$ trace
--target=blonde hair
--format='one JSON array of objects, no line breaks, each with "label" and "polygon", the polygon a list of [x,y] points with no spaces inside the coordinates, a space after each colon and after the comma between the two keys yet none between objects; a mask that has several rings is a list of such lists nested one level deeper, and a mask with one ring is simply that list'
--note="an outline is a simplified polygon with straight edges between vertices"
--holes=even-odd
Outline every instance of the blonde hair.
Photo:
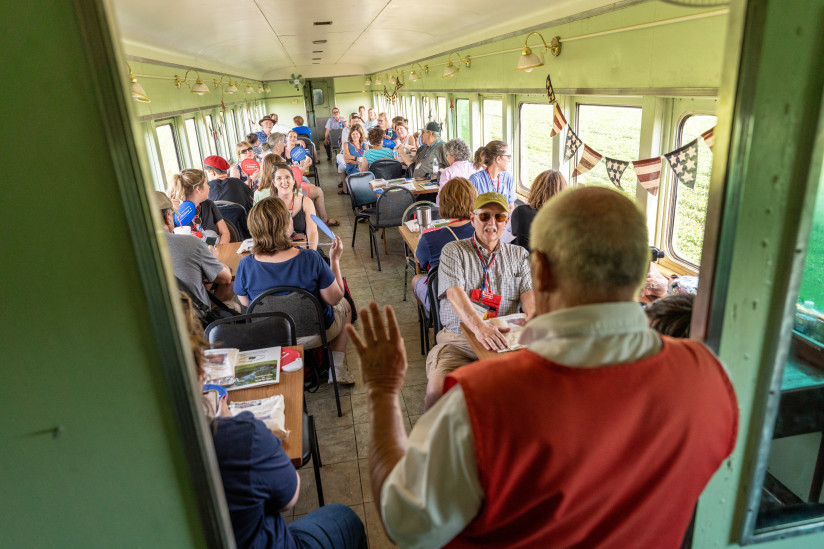
[{"label": "blonde hair", "polygon": [[260,201],[254,205],[248,216],[247,222],[250,233],[254,241],[252,252],[254,254],[272,255],[280,251],[286,250],[292,247],[291,235],[292,221],[291,214],[282,200],[277,197],[270,196]]},{"label": "blonde hair", "polygon": [[241,141],[236,144],[236,155],[239,157],[241,153],[241,150],[249,148],[253,148],[252,144],[247,141]]},{"label": "blonde hair", "polygon": [[194,169],[184,169],[178,174],[174,175],[171,183],[166,192],[170,199],[183,201],[188,199],[194,192],[199,187],[207,183],[207,179],[205,174],[202,170]]},{"label": "blonde hair", "polygon": [[563,175],[558,171],[554,170],[548,170],[539,174],[533,182],[527,200],[529,207],[535,210],[539,210],[550,198],[567,188],[567,182]]},{"label": "blonde hair", "polygon": [[274,183],[275,167],[280,164],[284,164],[284,159],[279,155],[272,153],[263,157],[260,170],[261,171],[259,189],[260,190],[270,189],[274,187]]},{"label": "blonde hair", "polygon": [[618,191],[602,187],[584,187],[562,192],[540,209],[531,226],[530,239],[532,250],[544,254],[555,278],[566,295],[581,304],[603,302],[636,295],[646,277],[650,261],[646,218],[637,205]]},{"label": "blonde hair", "polygon": [[457,177],[450,180],[442,187],[438,196],[440,207],[439,214],[446,219],[469,219],[472,207],[477,196],[477,191],[470,181],[461,177]]}]

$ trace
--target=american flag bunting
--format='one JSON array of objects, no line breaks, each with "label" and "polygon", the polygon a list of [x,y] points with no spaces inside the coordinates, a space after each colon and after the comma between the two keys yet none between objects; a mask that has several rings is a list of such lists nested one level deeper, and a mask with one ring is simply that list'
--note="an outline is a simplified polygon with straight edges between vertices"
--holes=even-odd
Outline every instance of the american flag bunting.
[{"label": "american flag bunting", "polygon": [[605,158],[607,174],[611,182],[618,188],[623,190],[620,184],[620,181],[624,172],[629,165],[629,162],[608,158]]},{"label": "american flag bunting", "polygon": [[691,142],[671,152],[664,155],[679,181],[691,189],[694,189],[697,173],[698,140],[696,139]]},{"label": "american flag bunting", "polygon": [[549,105],[550,104],[556,103],[556,99],[554,91],[551,82],[550,76],[551,75],[547,74],[546,83],[546,88]]},{"label": "american flag bunting", "polygon": [[570,160],[576,153],[583,143],[574,132],[570,126],[567,132],[565,146],[565,150],[564,157],[566,161]]},{"label": "american flag bunting", "polygon": [[568,124],[562,112],[558,103],[556,101],[555,106],[553,120],[553,126],[551,132],[550,137],[553,137],[559,133],[562,129],[568,125]]},{"label": "american flag bunting", "polygon": [[702,139],[703,139],[705,144],[712,150],[714,142],[714,127],[701,134]]},{"label": "american flag bunting", "polygon": [[584,143],[581,158],[572,175],[574,177],[585,174],[591,170],[594,166],[598,164],[603,157],[602,155]]},{"label": "american flag bunting", "polygon": [[659,185],[661,169],[661,156],[632,162],[634,170],[642,187],[652,195],[657,196]]}]

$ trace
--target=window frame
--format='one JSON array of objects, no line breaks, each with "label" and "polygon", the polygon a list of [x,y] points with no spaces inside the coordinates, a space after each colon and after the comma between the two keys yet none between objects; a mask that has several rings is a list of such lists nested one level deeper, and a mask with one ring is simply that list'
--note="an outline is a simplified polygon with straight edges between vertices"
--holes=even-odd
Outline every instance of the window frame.
[{"label": "window frame", "polygon": [[[522,160],[523,143],[522,134],[524,126],[521,119],[522,110],[524,105],[535,105],[548,106],[554,113],[554,105],[549,105],[536,96],[534,101],[529,98],[521,98],[517,100],[517,132],[515,141],[517,141],[517,156],[518,160],[515,164],[516,169],[517,183],[516,188],[524,196],[528,195],[530,188],[521,180],[525,173],[525,169],[521,162]],[[559,169],[557,160],[558,156],[556,152],[556,144],[560,142],[560,134],[550,138],[552,141],[551,164],[549,169]],[[511,152],[514,154],[515,147],[510,146]]]},{"label": "window frame", "polygon": [[505,97],[502,95],[483,95],[479,97],[480,109],[481,132],[482,144],[486,144],[494,139],[492,137],[487,135],[486,112],[486,107],[485,103],[488,101],[496,101],[500,103],[501,131],[500,140],[509,143],[506,138],[506,130],[504,121],[505,117],[504,113],[505,107]]},{"label": "window frame", "polygon": [[[472,152],[473,149],[472,136],[473,123],[472,125],[472,102],[470,98],[461,96],[462,97],[454,97],[455,125],[455,137],[466,142]],[[460,122],[459,107],[460,101],[466,101],[469,125],[468,128],[468,136],[462,136],[460,133]]]},{"label": "window frame", "polygon": [[[203,148],[201,144],[201,136],[199,135],[198,120],[196,115],[189,118],[184,118],[184,129],[186,134],[188,147],[188,154],[193,168],[198,169],[202,166],[202,162],[204,158],[203,152]],[[194,147],[198,152],[201,161],[200,166],[195,163],[192,157],[192,138],[194,138]],[[188,126],[188,121],[191,121],[193,127],[191,132]]]},{"label": "window frame", "polygon": [[184,169],[185,163],[182,156],[180,144],[181,140],[178,131],[176,122],[174,118],[164,118],[153,121],[153,131],[157,147],[157,151],[160,167],[160,171],[164,184],[168,186],[170,182],[167,177],[165,167],[165,161],[160,141],[160,137],[157,130],[168,125],[171,131],[172,141],[178,168],[178,173]]}]

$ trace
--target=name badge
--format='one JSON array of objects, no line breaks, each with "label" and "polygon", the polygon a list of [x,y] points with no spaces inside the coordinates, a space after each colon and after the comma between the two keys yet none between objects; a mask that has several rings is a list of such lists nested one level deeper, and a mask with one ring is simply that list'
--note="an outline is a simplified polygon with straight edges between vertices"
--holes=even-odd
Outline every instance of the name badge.
[{"label": "name badge", "polygon": [[470,293],[470,298],[473,308],[480,318],[484,320],[497,317],[498,316],[501,300],[501,296],[490,292],[484,292],[479,289],[473,289]]}]

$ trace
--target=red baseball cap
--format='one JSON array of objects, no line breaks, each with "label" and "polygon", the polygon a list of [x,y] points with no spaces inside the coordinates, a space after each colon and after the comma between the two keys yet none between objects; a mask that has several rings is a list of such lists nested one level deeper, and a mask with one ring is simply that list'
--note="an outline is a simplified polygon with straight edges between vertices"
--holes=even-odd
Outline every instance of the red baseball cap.
[{"label": "red baseball cap", "polygon": [[204,161],[204,165],[215,168],[222,171],[229,171],[230,165],[225,159],[216,155],[212,155],[207,157]]}]

